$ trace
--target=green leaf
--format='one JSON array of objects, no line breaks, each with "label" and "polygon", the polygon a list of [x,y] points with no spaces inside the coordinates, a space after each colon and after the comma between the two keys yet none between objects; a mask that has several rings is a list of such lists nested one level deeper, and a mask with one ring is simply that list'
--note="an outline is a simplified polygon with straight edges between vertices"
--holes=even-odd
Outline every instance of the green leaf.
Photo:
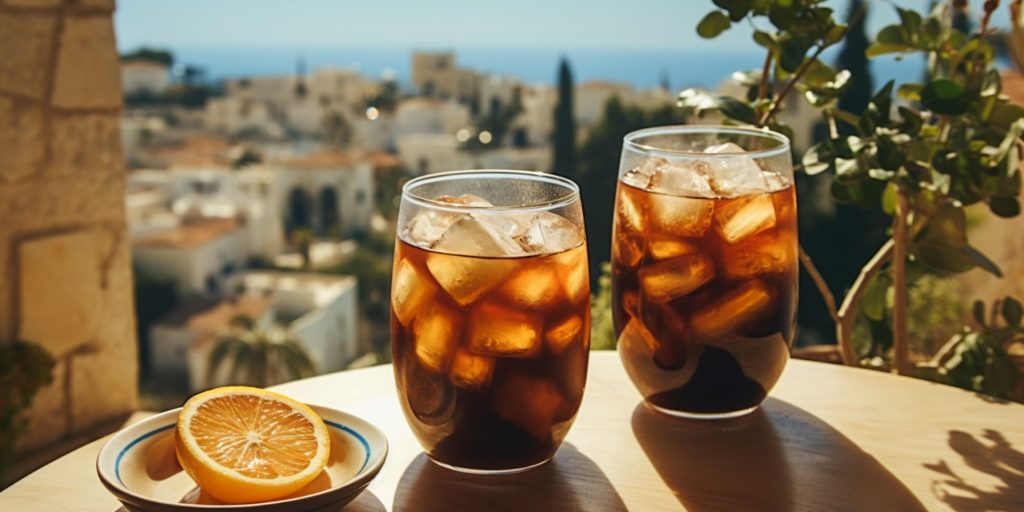
[{"label": "green leaf", "polygon": [[884,212],[890,216],[895,215],[897,200],[897,187],[895,183],[891,181],[887,183],[882,195],[882,207]]},{"label": "green leaf", "polygon": [[819,143],[814,145],[805,152],[802,159],[802,162],[804,173],[808,175],[815,175],[827,170],[830,166],[828,162],[822,160],[823,143]]},{"label": "green leaf", "polygon": [[921,93],[921,101],[923,107],[938,114],[954,116],[961,115],[967,112],[969,104],[965,89],[959,84],[949,79],[939,79],[926,84]]},{"label": "green leaf", "polygon": [[888,25],[881,30],[876,36],[877,43],[885,44],[904,45],[908,43],[904,37],[904,33],[900,25]]},{"label": "green leaf", "polygon": [[779,46],[773,35],[767,32],[759,30],[755,30],[753,33],[753,40],[759,45],[765,48],[776,52]]},{"label": "green leaf", "polygon": [[841,41],[847,32],[848,28],[847,24],[837,24],[827,31],[822,38],[822,43],[826,46],[830,46]]},{"label": "green leaf", "polygon": [[997,264],[994,262],[984,254],[972,246],[968,245],[960,250],[974,261],[975,265],[998,277],[1003,277],[1003,274]]},{"label": "green leaf", "polygon": [[972,314],[976,322],[982,327],[986,326],[985,311],[985,306],[984,302],[980,300],[975,300],[972,306]]},{"label": "green leaf", "polygon": [[731,23],[726,14],[721,11],[712,11],[705,16],[699,23],[697,27],[697,31],[700,36],[707,39],[711,39],[716,37],[730,27]]},{"label": "green leaf", "polygon": [[865,55],[870,58],[895,53],[906,53],[916,50],[913,46],[903,44],[885,43],[874,43],[869,46],[865,52]]},{"label": "green leaf", "polygon": [[989,207],[991,212],[1000,217],[1009,218],[1015,217],[1021,213],[1021,206],[1018,199],[1014,197],[994,196],[989,199]]},{"label": "green leaf", "polygon": [[1012,103],[1004,102],[999,102],[994,107],[989,117],[989,122],[995,126],[1007,130],[1019,119],[1024,118],[1024,107]]},{"label": "green leaf", "polygon": [[922,21],[921,15],[915,11],[896,7],[901,20],[901,27],[904,32],[905,37],[909,36],[908,42],[913,42],[919,40],[920,36]]},{"label": "green leaf", "polygon": [[1003,317],[1009,325],[1019,326],[1024,316],[1024,309],[1019,301],[1018,301],[1012,297],[1006,297],[1003,301],[1001,311]]},{"label": "green leaf", "polygon": [[802,65],[808,50],[813,43],[804,39],[792,39],[782,43],[779,58],[779,65],[785,72],[793,73]]},{"label": "green leaf", "polygon": [[888,291],[892,284],[892,279],[887,273],[880,273],[868,282],[861,299],[861,308],[865,316],[872,320],[880,321],[884,319],[888,308],[887,299]]},{"label": "green leaf", "polygon": [[754,2],[753,0],[714,0],[713,3],[717,6],[728,11],[730,19],[734,22],[742,20],[749,12],[753,6]]},{"label": "green leaf", "polygon": [[746,103],[731,97],[721,95],[718,99],[718,107],[724,115],[732,119],[749,124],[757,124],[757,119],[756,113],[752,107]]}]

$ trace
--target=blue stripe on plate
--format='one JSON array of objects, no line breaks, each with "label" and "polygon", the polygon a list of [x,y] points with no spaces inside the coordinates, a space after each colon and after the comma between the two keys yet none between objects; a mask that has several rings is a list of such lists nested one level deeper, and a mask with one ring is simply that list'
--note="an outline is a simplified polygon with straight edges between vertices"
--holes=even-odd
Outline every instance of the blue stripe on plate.
[{"label": "blue stripe on plate", "polygon": [[124,447],[118,454],[115,461],[115,475],[119,483],[123,486],[125,485],[120,476],[120,464],[123,457],[127,452],[129,450],[140,442],[154,435],[173,428],[176,425],[170,424],[153,430],[133,440]]},{"label": "blue stripe on plate", "polygon": [[[132,448],[142,441],[160,433],[175,427],[175,424],[170,424],[150,431],[134,439],[123,448],[118,454],[115,460],[115,476],[121,485],[126,486],[120,476],[120,464],[125,454]],[[364,460],[358,472],[362,473],[370,460],[371,450],[368,441],[360,434],[349,427],[339,423],[325,420],[325,424],[342,431],[350,435],[360,442],[364,450]]]}]

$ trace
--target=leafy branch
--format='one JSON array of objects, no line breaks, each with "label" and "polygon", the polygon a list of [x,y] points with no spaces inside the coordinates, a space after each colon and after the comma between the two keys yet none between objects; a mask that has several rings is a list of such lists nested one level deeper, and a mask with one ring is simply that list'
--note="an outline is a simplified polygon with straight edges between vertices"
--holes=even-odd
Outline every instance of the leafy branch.
[{"label": "leafy branch", "polygon": [[[1016,217],[1020,212],[1022,134],[1024,130],[1024,109],[1001,96],[1000,76],[994,66],[995,52],[988,40],[990,19],[1000,2],[985,1],[978,31],[968,35],[951,26],[950,9],[937,8],[926,17],[912,10],[895,7],[901,22],[882,28],[866,52],[867,56],[921,54],[928,58],[931,75],[921,83],[885,84],[876,92],[863,112],[843,112],[837,103],[851,83],[849,70],[836,70],[820,60],[823,51],[843,40],[848,31],[819,0],[712,0],[717,9],[705,16],[696,29],[701,36],[712,39],[740,21],[754,24],[753,40],[768,52],[762,70],[734,74],[748,89],[746,97],[715,96],[692,88],[681,93],[678,104],[690,115],[701,117],[713,112],[730,123],[767,127],[792,137],[792,130],[777,118],[795,90],[801,92],[804,100],[820,110],[829,132],[827,138],[808,149],[800,160],[805,174],[832,173],[832,196],[838,201],[881,210],[892,218],[891,237],[864,267],[837,310],[833,295],[808,256],[801,249],[801,260],[821,292],[836,326],[837,336],[846,364],[858,364],[866,354],[857,354],[853,345],[853,325],[860,317],[872,321],[873,345],[893,348],[896,369],[903,374],[913,373],[906,333],[908,282],[927,273],[948,276],[978,267],[1001,276],[998,266],[968,242],[965,206],[984,204],[999,217]],[[1018,14],[1022,0],[1010,4],[1011,11]],[[772,29],[756,28],[766,20]],[[775,84],[783,86],[772,95]]]}]

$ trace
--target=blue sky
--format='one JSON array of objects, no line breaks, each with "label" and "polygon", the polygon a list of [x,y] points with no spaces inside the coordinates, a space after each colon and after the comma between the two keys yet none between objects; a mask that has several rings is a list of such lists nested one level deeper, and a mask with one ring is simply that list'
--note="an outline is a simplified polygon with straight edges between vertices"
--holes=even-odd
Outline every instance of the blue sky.
[{"label": "blue sky", "polygon": [[[331,46],[368,47],[411,47],[592,48],[713,48],[717,50],[744,49],[751,45],[747,27],[734,29],[710,45],[695,34],[695,23],[712,8],[711,0],[519,0],[513,1],[473,0],[120,0],[115,18],[120,48],[129,49],[143,45],[177,47],[289,47],[298,49]],[[873,30],[892,20],[892,7],[886,2],[875,0],[871,23]],[[926,0],[894,2],[921,9]],[[846,0],[830,2],[841,14],[845,12]]]}]

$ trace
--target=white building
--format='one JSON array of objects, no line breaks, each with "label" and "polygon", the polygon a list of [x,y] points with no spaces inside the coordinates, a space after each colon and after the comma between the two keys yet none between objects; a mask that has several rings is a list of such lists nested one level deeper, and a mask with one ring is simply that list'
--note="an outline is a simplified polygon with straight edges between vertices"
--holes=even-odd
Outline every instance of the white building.
[{"label": "white building", "polygon": [[238,228],[242,234],[246,259],[253,256],[269,259],[280,253],[284,245],[283,216],[275,170],[256,166],[251,166],[240,170],[207,169],[142,170],[129,174],[126,206],[129,228],[133,241],[169,230],[197,219],[209,218],[238,220]]},{"label": "white building", "polygon": [[357,355],[357,286],[355,277],[303,273],[249,272],[242,280],[244,291],[237,299],[216,299],[190,297],[184,306],[166,316],[150,328],[151,367],[156,375],[186,375],[192,392],[227,383],[225,367],[213,382],[208,382],[209,356],[217,338],[231,328],[231,320],[239,314],[253,318],[257,329],[281,328],[299,343],[310,357],[318,374],[344,369]]},{"label": "white building", "polygon": [[303,155],[267,165],[274,170],[279,204],[283,205],[282,216],[286,232],[302,227],[311,229],[314,233],[347,236],[368,230],[371,216],[374,210],[374,200],[375,194],[373,169],[370,161],[358,155],[327,151]]},{"label": "white building", "polygon": [[574,93],[574,104],[576,118],[580,128],[589,128],[601,120],[607,103],[613,97],[617,97],[625,105],[629,105],[648,110],[674,104],[675,97],[672,93],[660,88],[637,90],[627,84],[604,81],[589,81],[576,86]]},{"label": "white building", "polygon": [[171,280],[176,284],[179,295],[184,296],[190,294],[217,294],[230,293],[239,283],[239,271],[246,265],[247,255],[244,231],[235,219],[204,218],[186,221],[172,228],[137,238],[132,243],[133,262],[142,274],[153,279]]},{"label": "white building", "polygon": [[165,64],[145,59],[130,59],[120,61],[122,89],[124,95],[147,93],[158,95],[164,93],[170,86],[169,67]]},{"label": "white building", "polygon": [[404,99],[397,105],[395,114],[394,129],[397,138],[407,134],[445,134],[454,135],[459,129],[468,127],[471,123],[469,108],[451,101],[447,101],[434,98],[417,97]]},{"label": "white building", "polygon": [[449,100],[453,100],[462,104],[470,104],[479,100],[481,83],[484,79],[483,75],[472,70],[457,67],[454,53],[448,52],[414,52],[412,56],[412,70],[411,81],[414,88],[423,95]]}]

